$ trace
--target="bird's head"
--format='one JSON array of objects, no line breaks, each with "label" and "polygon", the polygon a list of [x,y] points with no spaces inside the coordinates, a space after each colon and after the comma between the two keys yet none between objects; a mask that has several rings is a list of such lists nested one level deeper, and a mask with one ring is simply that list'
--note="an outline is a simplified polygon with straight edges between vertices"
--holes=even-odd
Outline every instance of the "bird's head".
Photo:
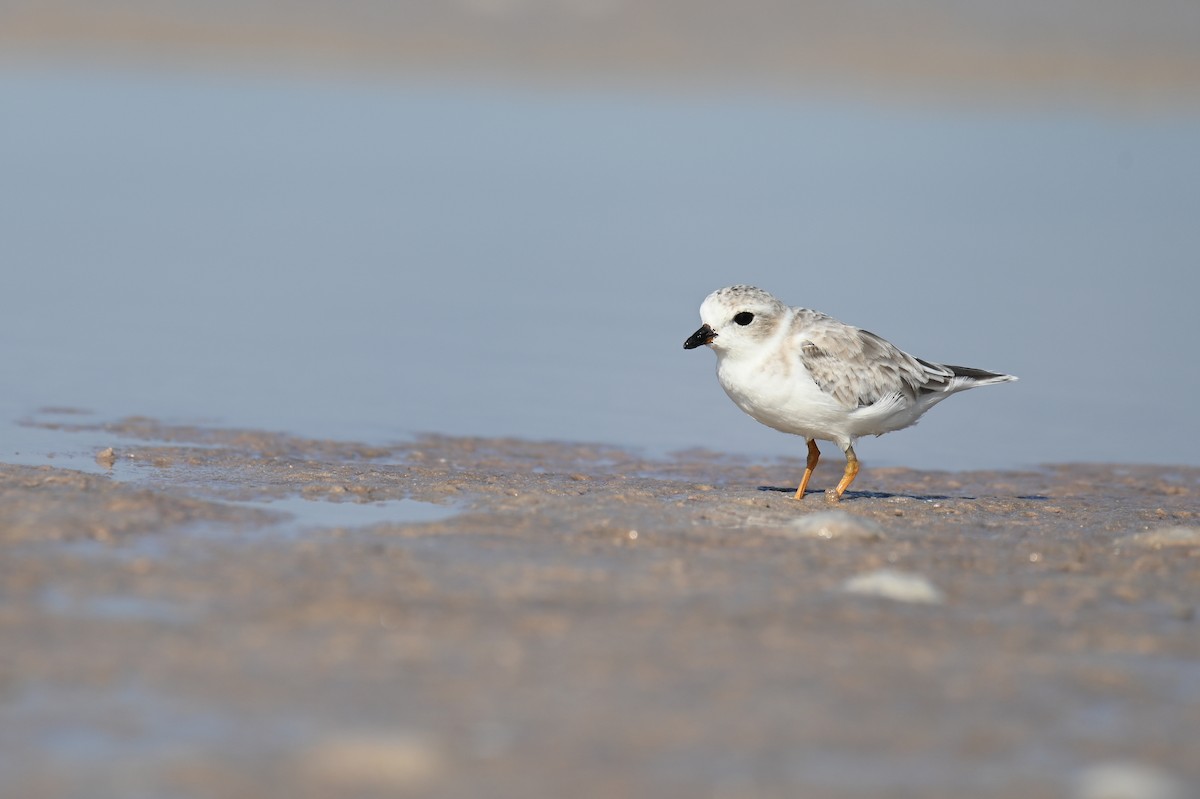
[{"label": "bird's head", "polygon": [[776,333],[778,326],[787,316],[789,308],[766,291],[751,286],[737,285],[715,291],[706,298],[699,309],[703,325],[684,342],[684,349],[693,349],[706,344],[723,356],[753,349]]}]

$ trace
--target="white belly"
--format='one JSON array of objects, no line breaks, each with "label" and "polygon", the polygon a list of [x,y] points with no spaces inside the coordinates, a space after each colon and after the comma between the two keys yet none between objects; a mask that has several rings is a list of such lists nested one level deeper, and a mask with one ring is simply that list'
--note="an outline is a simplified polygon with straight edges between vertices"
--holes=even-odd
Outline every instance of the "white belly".
[{"label": "white belly", "polygon": [[845,448],[861,435],[876,435],[904,428],[914,423],[927,408],[923,403],[912,403],[902,397],[861,408],[847,408],[818,387],[801,363],[792,362],[718,358],[719,383],[737,406],[757,421],[779,431],[819,440],[832,441]]}]

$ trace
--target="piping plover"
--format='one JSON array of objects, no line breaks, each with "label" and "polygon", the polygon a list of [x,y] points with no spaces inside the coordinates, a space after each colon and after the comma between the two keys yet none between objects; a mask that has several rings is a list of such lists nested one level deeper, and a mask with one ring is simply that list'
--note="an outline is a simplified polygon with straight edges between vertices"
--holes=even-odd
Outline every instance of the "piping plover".
[{"label": "piping plover", "polygon": [[699,308],[703,325],[684,342],[685,350],[707,345],[716,352],[718,381],[737,406],[759,422],[780,431],[805,437],[808,450],[806,469],[794,499],[802,499],[820,454],[816,439],[834,442],[846,453],[846,466],[832,498],[840,499],[860,471],[853,445],[859,436],[882,434],[912,426],[930,408],[954,393],[981,386],[1017,380],[1014,376],[926,361],[903,352],[887,340],[813,310],[790,307],[760,288],[737,284],[711,293]]}]

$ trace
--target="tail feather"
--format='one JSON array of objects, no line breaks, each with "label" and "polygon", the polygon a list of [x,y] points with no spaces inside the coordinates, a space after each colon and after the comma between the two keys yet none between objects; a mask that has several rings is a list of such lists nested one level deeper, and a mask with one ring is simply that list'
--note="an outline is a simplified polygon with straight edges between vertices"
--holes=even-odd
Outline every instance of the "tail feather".
[{"label": "tail feather", "polygon": [[1018,380],[1016,376],[986,371],[981,369],[951,365],[945,365],[945,368],[950,370],[956,378],[963,378],[963,382],[973,385],[984,385]]},{"label": "tail feather", "polygon": [[925,397],[938,395],[945,396],[979,386],[1001,383],[1018,380],[1015,376],[991,372],[976,368],[932,363],[918,359],[930,377],[929,382],[918,389],[918,394]]}]

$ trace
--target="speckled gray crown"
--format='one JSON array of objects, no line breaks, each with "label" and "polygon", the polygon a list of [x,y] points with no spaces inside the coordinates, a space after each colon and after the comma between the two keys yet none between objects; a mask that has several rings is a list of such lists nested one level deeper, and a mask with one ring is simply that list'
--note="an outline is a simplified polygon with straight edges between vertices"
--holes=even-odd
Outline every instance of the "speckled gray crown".
[{"label": "speckled gray crown", "polygon": [[745,304],[759,306],[772,306],[782,310],[787,308],[788,306],[768,292],[755,286],[739,284],[717,290],[712,296],[729,305]]}]

